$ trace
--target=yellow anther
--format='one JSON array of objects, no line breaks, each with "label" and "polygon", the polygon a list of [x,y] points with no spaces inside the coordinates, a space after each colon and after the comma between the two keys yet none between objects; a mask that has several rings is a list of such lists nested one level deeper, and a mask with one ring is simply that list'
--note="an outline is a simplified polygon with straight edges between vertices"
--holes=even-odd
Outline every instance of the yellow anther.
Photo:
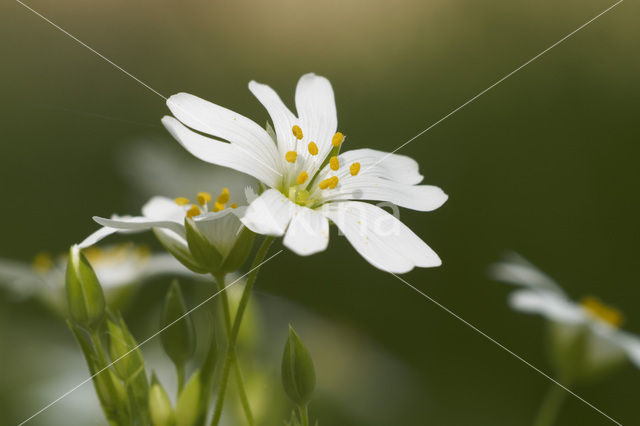
[{"label": "yellow anther", "polygon": [[235,209],[239,206],[235,203],[233,203],[229,206],[233,209]]},{"label": "yellow anther", "polygon": [[331,170],[337,171],[339,168],[340,164],[339,160],[337,156],[332,156],[334,157],[331,157],[329,162]]},{"label": "yellow anther", "polygon": [[296,160],[297,156],[297,152],[295,151],[289,151],[285,154],[285,158],[287,162],[294,163]]},{"label": "yellow anther", "polygon": [[302,130],[298,125],[294,125],[292,128],[293,135],[297,138],[296,139],[300,140],[303,138],[303,134]]},{"label": "yellow anther", "polygon": [[45,272],[49,270],[53,267],[53,261],[51,255],[47,253],[39,253],[34,257],[33,262],[33,267],[39,272]]},{"label": "yellow anther", "polygon": [[221,193],[218,197],[216,201],[217,203],[226,204],[229,200],[230,196],[229,189],[224,187]]},{"label": "yellow anther", "polygon": [[211,194],[210,194],[206,192],[198,192],[197,195],[197,199],[198,203],[202,206],[204,206],[209,202],[210,202],[212,198]]},{"label": "yellow anther", "polygon": [[216,212],[218,212],[224,210],[225,206],[225,204],[224,203],[216,202],[215,201],[213,211]]},{"label": "yellow anther", "polygon": [[148,246],[144,245],[138,245],[140,246],[135,247],[134,251],[137,256],[142,259],[146,259],[150,258],[152,254],[151,250]]},{"label": "yellow anther", "polygon": [[616,328],[621,326],[624,319],[622,313],[616,309],[606,305],[596,298],[590,296],[582,299],[580,303],[583,309],[592,316]]},{"label": "yellow anther", "polygon": [[336,132],[333,137],[332,140],[332,144],[335,148],[336,147],[340,146],[343,141],[344,137],[344,135],[340,132]]},{"label": "yellow anther", "polygon": [[306,171],[302,171],[297,178],[297,182],[300,186],[301,185],[308,179],[308,174]]},{"label": "yellow anther", "polygon": [[329,185],[329,189],[335,189],[339,181],[338,177],[337,176],[333,176]]},{"label": "yellow anther", "polygon": [[312,141],[312,142],[309,143],[308,148],[309,153],[314,156],[318,154],[318,148],[316,143]]},{"label": "yellow anther", "polygon": [[189,204],[189,200],[187,198],[183,197],[178,197],[174,199],[174,201],[175,203],[181,206],[185,206],[185,205]]},{"label": "yellow anther", "polygon": [[201,214],[201,211],[199,207],[195,205],[192,205],[187,212],[186,215],[188,218],[192,218]]},{"label": "yellow anther", "polygon": [[359,173],[360,169],[361,166],[359,162],[354,162],[350,167],[350,172],[352,176],[356,176]]},{"label": "yellow anther", "polygon": [[329,178],[322,180],[319,184],[319,188],[322,190],[327,189],[331,183],[331,178]]}]

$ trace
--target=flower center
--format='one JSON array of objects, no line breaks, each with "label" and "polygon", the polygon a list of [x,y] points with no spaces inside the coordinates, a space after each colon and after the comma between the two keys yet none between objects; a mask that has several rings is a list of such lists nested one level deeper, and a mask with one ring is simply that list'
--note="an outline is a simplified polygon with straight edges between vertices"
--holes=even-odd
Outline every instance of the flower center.
[{"label": "flower center", "polygon": [[[213,208],[209,210],[209,204],[213,199],[211,194],[207,192],[198,192],[196,198],[197,200],[197,204],[192,204],[189,199],[182,197],[175,198],[173,202],[184,208],[186,217],[192,218],[211,211],[216,212],[224,210],[230,199],[230,193],[228,188],[223,188],[221,192],[213,204]],[[229,207],[233,209],[238,207],[236,203],[231,203]]]},{"label": "flower center", "polygon": [[600,300],[591,296],[587,296],[580,301],[581,308],[594,318],[604,322],[609,325],[615,328],[619,328],[622,324],[624,320],[622,312],[601,302]]},{"label": "flower center", "polygon": [[[344,140],[344,135],[340,132],[335,133],[331,140],[332,150],[325,156],[318,157],[319,149],[315,141],[304,142],[304,133],[300,126],[294,125],[292,130],[297,146],[295,150],[287,151],[284,156],[285,160],[286,173],[285,182],[281,192],[295,203],[312,208],[322,204],[321,197],[321,191],[329,191],[334,190],[338,187],[340,180],[352,176],[356,176],[360,170],[360,163],[356,162],[349,165],[343,165],[338,155],[340,147]],[[317,178],[327,165],[331,171],[327,171],[323,179]]]}]

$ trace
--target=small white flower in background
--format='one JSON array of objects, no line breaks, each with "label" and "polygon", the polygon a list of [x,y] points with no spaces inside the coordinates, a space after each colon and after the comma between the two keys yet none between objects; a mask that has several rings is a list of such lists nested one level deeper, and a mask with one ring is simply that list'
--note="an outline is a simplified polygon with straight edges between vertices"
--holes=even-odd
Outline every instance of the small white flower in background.
[{"label": "small white flower in background", "polygon": [[[120,291],[133,284],[149,280],[162,275],[179,275],[192,277],[196,276],[167,253],[153,254],[145,247],[131,244],[89,248],[83,252],[92,265],[102,285],[107,299],[115,299]],[[61,312],[66,311],[65,286],[65,275],[67,259],[67,255],[61,255],[54,257],[46,253],[41,253],[36,256],[31,264],[13,260],[0,258],[0,285],[8,288],[11,294],[19,298],[37,297]]]},{"label": "small white flower in background", "polygon": [[[327,79],[313,74],[306,74],[300,78],[296,89],[295,100],[298,116],[294,116],[271,87],[252,81],[248,87],[267,110],[274,125],[265,129],[244,116],[189,94],[181,93],[170,97],[166,103],[175,117],[164,116],[162,122],[175,138],[193,155],[207,162],[237,170],[255,177],[268,187],[248,208],[241,221],[254,232],[272,236],[284,236],[283,244],[299,255],[310,255],[327,249],[329,236],[329,220],[336,224],[356,250],[372,265],[386,271],[402,273],[414,268],[439,266],[441,262],[436,253],[400,221],[379,207],[356,200],[384,201],[419,211],[429,211],[439,208],[448,197],[439,187],[419,184],[424,177],[418,173],[418,164],[409,157],[368,149],[360,149],[339,153],[345,136],[337,130],[337,115],[332,87]],[[216,138],[208,137],[196,132],[206,133]]]},{"label": "small white flower in background", "polygon": [[[78,245],[82,248],[89,247],[107,236],[117,232],[126,233],[153,230],[159,241],[185,266],[197,273],[211,273],[222,267],[228,273],[238,268],[250,250],[253,236],[242,224],[238,217],[247,207],[240,207],[234,202],[230,202],[231,195],[227,188],[223,188],[218,197],[214,200],[208,192],[199,192],[194,203],[184,197],[172,199],[160,196],[154,197],[143,206],[141,216],[122,216],[114,215],[109,219],[94,216],[94,220],[104,226]],[[189,244],[186,223],[193,223],[193,228],[218,258],[214,260],[199,257]],[[227,262],[233,263],[230,267]]]},{"label": "small white flower in background", "polygon": [[541,315],[550,321],[552,359],[560,371],[570,380],[597,377],[622,363],[627,359],[640,369],[640,337],[620,329],[624,319],[622,313],[616,309],[606,305],[596,298],[591,296],[585,297],[578,302],[571,300],[556,282],[518,254],[512,253],[505,257],[505,261],[492,265],[490,272],[491,278],[523,287],[512,292],[509,297],[509,305],[517,311]]}]

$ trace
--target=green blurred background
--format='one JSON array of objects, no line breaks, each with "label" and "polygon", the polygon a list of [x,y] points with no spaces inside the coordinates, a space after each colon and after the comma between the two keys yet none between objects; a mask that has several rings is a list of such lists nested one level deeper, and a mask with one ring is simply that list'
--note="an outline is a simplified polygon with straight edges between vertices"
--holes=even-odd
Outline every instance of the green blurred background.
[{"label": "green blurred background", "polygon": [[[627,1],[401,150],[419,161],[426,183],[441,186],[451,197],[444,207],[432,213],[402,211],[401,219],[436,250],[444,261],[442,268],[412,271],[404,278],[546,372],[543,320],[510,311],[505,303],[508,287],[489,281],[485,269],[507,249],[519,251],[559,281],[572,296],[596,295],[627,313],[626,329],[640,333],[638,278],[639,138],[640,5]],[[297,77],[311,71],[329,77],[336,93],[340,130],[348,135],[348,148],[371,147],[389,152],[613,3],[601,0],[477,1],[464,0],[207,2],[203,1],[33,0],[28,4],[166,96],[181,91],[191,92],[264,123],[267,114],[246,88],[251,78],[272,85],[291,106]],[[145,199],[133,195],[119,168],[121,154],[133,140],[146,140],[171,148],[177,145],[158,123],[167,110],[161,99],[12,0],[1,4],[2,164],[0,168],[0,256],[29,261],[38,251],[61,252],[96,228],[90,216],[137,211]],[[366,337],[410,369],[424,393],[404,407],[380,370],[371,369],[371,380],[391,406],[401,407],[397,425],[529,425],[550,382],[392,277],[369,266],[345,241],[334,234],[328,251],[305,259],[286,252],[262,269],[258,292],[295,302],[324,319]],[[0,292],[0,424],[16,424],[40,406],[27,401],[51,354],[42,347],[56,341],[77,351],[65,324],[36,303],[18,303]],[[578,393],[624,424],[640,424],[637,406],[640,372],[629,367],[603,382],[577,389]],[[611,424],[577,399],[568,399],[558,424],[585,425]],[[325,425],[365,424],[320,401],[311,411]],[[145,288],[135,306],[158,303],[166,285]],[[305,336],[312,353],[332,342]],[[53,424],[52,413],[46,412],[33,424]],[[330,375],[331,363],[317,370],[319,380]],[[128,315],[133,323],[148,321],[134,310]],[[84,375],[86,368],[79,357],[76,370]],[[76,391],[92,394],[90,385]],[[73,425],[73,412],[63,413]]]}]

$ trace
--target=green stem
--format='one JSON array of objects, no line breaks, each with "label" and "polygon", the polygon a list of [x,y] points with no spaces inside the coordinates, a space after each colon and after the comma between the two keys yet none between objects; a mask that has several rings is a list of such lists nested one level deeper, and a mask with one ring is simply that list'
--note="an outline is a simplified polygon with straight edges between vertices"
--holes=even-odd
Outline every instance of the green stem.
[{"label": "green stem", "polygon": [[[213,416],[211,426],[218,426],[223,408],[226,390],[228,383],[228,378],[232,364],[236,362],[235,347],[240,327],[250,294],[258,274],[260,264],[262,263],[269,249],[275,238],[273,237],[266,237],[257,252],[251,267],[250,271],[234,320],[231,330],[228,337],[227,350],[227,354],[225,358],[220,386]],[[254,420],[248,418],[251,425]],[[226,296],[225,291],[222,295]]]},{"label": "green stem", "polygon": [[562,388],[556,384],[552,384],[550,389],[547,392],[539,409],[533,426],[552,426],[555,424],[556,420],[566,396],[567,392]]},{"label": "green stem", "polygon": [[309,426],[308,405],[303,405],[305,406],[299,406],[298,409],[300,414],[302,425],[303,426]]},{"label": "green stem", "polygon": [[[244,383],[234,347],[233,347],[230,352],[228,348],[227,358],[231,355],[231,363],[233,364],[235,377],[239,395],[241,402],[247,421],[250,426],[253,426],[254,422],[249,400],[245,388]],[[216,280],[219,290],[222,291],[221,296],[223,311],[223,315],[227,339],[229,341],[231,330],[231,316],[229,300],[225,287],[225,278],[224,274],[213,274],[215,280]],[[226,357],[225,360],[225,365],[223,369],[223,380],[225,380],[225,390],[226,388],[226,382],[228,379],[228,370],[225,374],[225,370],[229,369],[226,364]]]}]

